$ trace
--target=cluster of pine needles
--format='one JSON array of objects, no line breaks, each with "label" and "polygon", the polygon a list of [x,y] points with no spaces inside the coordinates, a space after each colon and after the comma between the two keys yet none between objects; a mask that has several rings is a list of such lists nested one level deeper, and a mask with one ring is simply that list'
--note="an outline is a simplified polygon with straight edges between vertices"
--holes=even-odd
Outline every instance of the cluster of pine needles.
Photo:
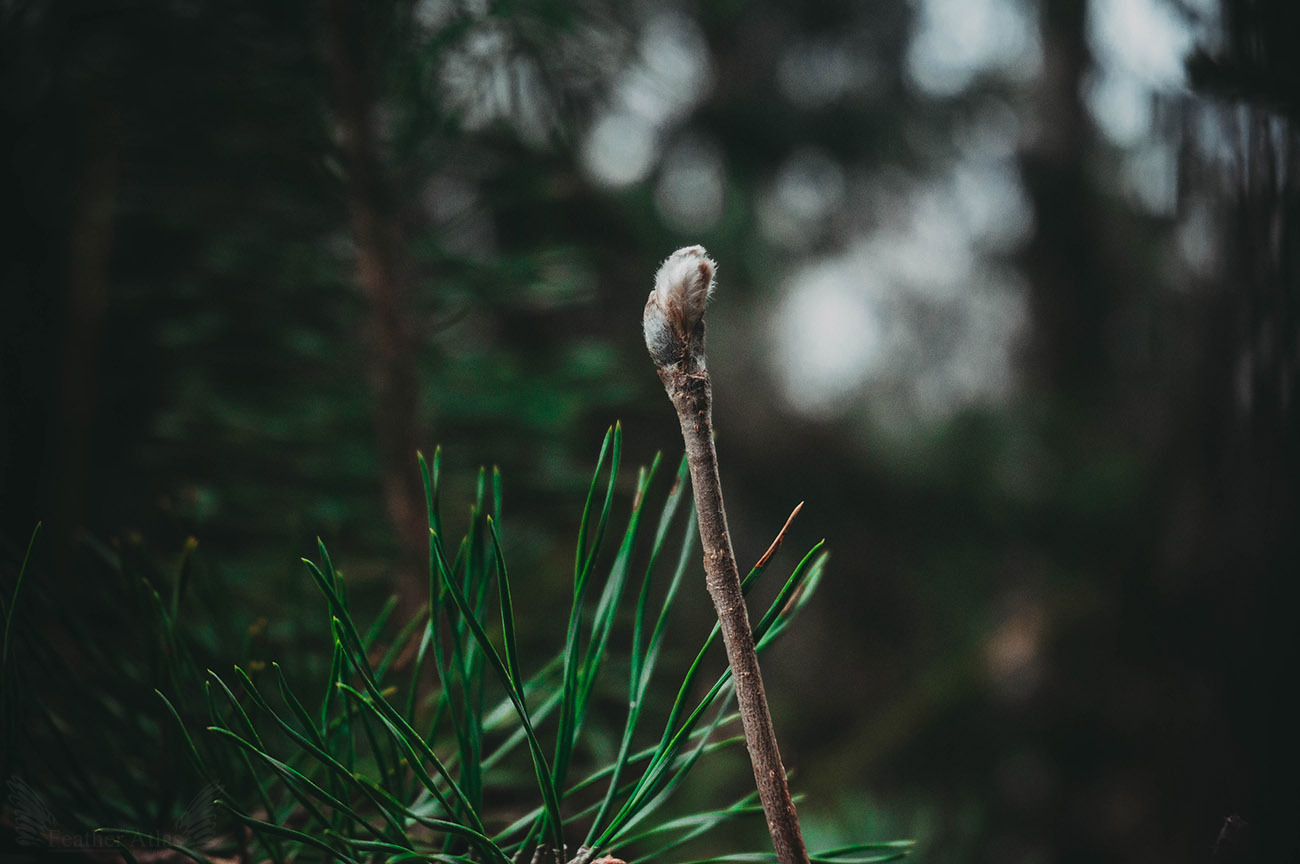
[{"label": "cluster of pine needles", "polygon": [[[605,435],[579,524],[568,621],[563,646],[551,657],[522,656],[517,643],[516,614],[502,540],[500,473],[480,470],[467,533],[454,544],[444,532],[440,504],[441,451],[420,460],[430,526],[427,604],[401,626],[389,623],[398,605],[394,597],[366,628],[357,623],[343,574],[320,542],[316,560],[302,560],[329,614],[332,649],[327,677],[309,692],[277,663],[236,665],[228,675],[204,669],[178,620],[184,573],[168,589],[145,576],[135,578],[150,610],[158,660],[150,674],[160,718],[146,731],[175,745],[204,789],[176,832],[98,825],[95,840],[133,864],[167,850],[206,864],[223,861],[487,864],[564,864],[614,854],[632,864],[689,861],[688,844],[727,822],[762,812],[755,793],[715,809],[665,816],[667,803],[700,760],[744,741],[725,732],[734,726],[730,670],[710,671],[721,635],[716,624],[674,687],[657,677],[671,615],[699,568],[696,525],[684,460],[659,510],[646,556],[640,540],[660,459],[638,472],[631,511],[611,561],[601,556],[613,514],[623,436],[617,425]],[[67,713],[31,697],[30,676],[58,674],[58,650],[35,628],[23,626],[24,582],[32,554],[0,598],[5,604],[0,692],[7,774],[32,754],[23,730],[44,724],[44,747],[78,733]],[[801,558],[753,627],[759,651],[771,645],[807,603],[823,573],[826,555],[820,542]],[[599,676],[607,666],[625,672],[626,714],[621,731],[602,730],[605,758],[585,739]],[[812,856],[813,864],[866,864],[901,858],[911,844],[889,841],[837,848]],[[58,846],[55,815],[36,820],[14,796],[11,779],[10,811],[21,842]],[[770,862],[771,851],[733,853],[709,861]],[[769,555],[742,580],[747,593],[766,572]],[[628,639],[626,661],[610,663],[611,646]],[[119,819],[140,818],[140,808],[121,807]],[[628,633],[627,593],[635,592]]]}]

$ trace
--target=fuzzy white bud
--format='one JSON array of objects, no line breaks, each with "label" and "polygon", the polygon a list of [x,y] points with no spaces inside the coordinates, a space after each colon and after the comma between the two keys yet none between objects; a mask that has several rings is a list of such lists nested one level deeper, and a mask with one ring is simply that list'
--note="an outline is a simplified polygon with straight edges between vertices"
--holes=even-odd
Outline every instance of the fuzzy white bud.
[{"label": "fuzzy white bud", "polygon": [[667,258],[656,273],[654,287],[647,302],[643,318],[643,326],[647,347],[657,364],[664,366],[673,365],[682,359],[704,314],[707,303],[714,291],[715,262],[709,258],[704,247],[696,245],[679,249]]},{"label": "fuzzy white bud", "polygon": [[706,305],[714,290],[714,273],[717,265],[708,257],[704,247],[696,245],[679,249],[667,258],[656,273],[654,289],[657,301],[664,310],[681,338],[685,339],[703,317]]}]

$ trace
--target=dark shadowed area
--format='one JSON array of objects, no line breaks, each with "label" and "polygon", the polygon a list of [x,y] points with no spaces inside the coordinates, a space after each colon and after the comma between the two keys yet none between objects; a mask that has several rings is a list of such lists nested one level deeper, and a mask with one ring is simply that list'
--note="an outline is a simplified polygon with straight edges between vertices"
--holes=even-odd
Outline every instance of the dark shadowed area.
[{"label": "dark shadowed area", "polygon": [[[707,329],[716,441],[734,546],[743,571],[763,554],[795,505],[806,502],[781,554],[794,560],[824,536],[832,555],[816,597],[763,663],[773,715],[810,848],[910,836],[918,862],[1267,862],[1300,860],[1300,714],[1294,706],[1300,534],[1300,10],[1292,0],[730,0],[699,2],[424,0],[0,0],[0,590],[7,618],[94,641],[81,682],[41,673],[51,713],[1,717],[9,762],[0,769],[54,799],[77,765],[188,801],[200,784],[149,749],[169,719],[127,735],[132,702],[84,737],[48,718],[76,713],[77,689],[150,674],[151,636],[135,627],[133,591],[101,576],[130,565],[176,586],[200,654],[213,664],[296,664],[305,679],[330,667],[330,622],[300,562],[322,537],[361,609],[417,608],[427,589],[425,500],[414,453],[442,445],[445,517],[462,531],[481,465],[501,467],[502,525],[524,654],[564,636],[578,521],[604,431],[622,421],[626,509],[638,463],[680,460],[683,440],[641,336],[641,314],[656,266],[677,247],[700,243],[719,264]],[[693,801],[743,792],[752,778],[739,750],[681,792]],[[129,795],[106,785],[102,795],[66,793],[67,812],[121,820]],[[712,618],[701,569],[686,581],[681,633],[705,632]],[[26,579],[38,604],[14,603],[16,575],[35,524],[43,526]],[[595,705],[618,724],[627,705],[616,692]],[[688,664],[695,645],[670,644],[664,663]],[[764,830],[754,819],[734,829],[751,844]]]}]

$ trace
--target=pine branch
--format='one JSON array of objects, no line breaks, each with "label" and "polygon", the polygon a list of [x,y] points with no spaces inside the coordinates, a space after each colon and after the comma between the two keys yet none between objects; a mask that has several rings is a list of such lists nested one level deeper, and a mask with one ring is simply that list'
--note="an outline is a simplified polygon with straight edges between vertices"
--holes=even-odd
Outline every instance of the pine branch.
[{"label": "pine branch", "polygon": [[679,418],[694,492],[708,588],[720,623],[728,661],[733,673],[744,732],[758,790],[779,864],[808,864],[808,857],[782,763],[761,678],[751,627],[742,593],[740,577],[726,522],[712,429],[710,378],[706,368],[703,319],[707,301],[712,296],[715,265],[700,245],[678,249],[661,265],[644,311],[643,325],[647,346]]}]

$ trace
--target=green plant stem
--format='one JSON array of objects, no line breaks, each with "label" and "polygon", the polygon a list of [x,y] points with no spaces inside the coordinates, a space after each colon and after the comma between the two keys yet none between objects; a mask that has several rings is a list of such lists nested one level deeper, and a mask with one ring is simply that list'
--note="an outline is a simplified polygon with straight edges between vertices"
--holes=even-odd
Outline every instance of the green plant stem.
[{"label": "green plant stem", "polygon": [[700,321],[684,344],[680,362],[655,365],[680,421],[695,500],[708,590],[716,610],[729,663],[733,673],[744,733],[760,798],[779,864],[808,864],[808,857],[779,751],[758,664],[757,655],[726,520],[713,435],[711,381],[704,362],[704,323]]}]

